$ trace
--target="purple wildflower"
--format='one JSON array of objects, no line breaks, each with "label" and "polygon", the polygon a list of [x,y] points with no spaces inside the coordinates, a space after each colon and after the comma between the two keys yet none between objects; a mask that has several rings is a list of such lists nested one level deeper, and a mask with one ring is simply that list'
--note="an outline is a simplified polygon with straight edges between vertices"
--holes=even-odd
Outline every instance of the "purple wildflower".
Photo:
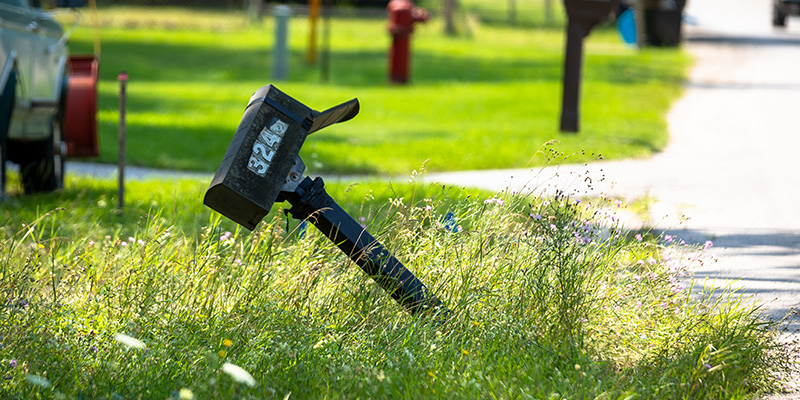
[{"label": "purple wildflower", "polygon": [[9,362],[9,366],[12,368],[16,368],[18,364],[17,363],[16,359],[11,359]]}]

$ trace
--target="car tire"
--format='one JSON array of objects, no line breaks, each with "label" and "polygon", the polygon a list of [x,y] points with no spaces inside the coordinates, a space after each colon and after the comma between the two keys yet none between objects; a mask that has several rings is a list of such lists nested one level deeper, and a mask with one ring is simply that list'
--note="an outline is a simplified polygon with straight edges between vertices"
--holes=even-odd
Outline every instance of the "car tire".
[{"label": "car tire", "polygon": [[5,200],[5,189],[7,185],[6,179],[7,173],[6,168],[6,164],[8,160],[7,142],[6,142],[5,138],[0,138],[0,201]]},{"label": "car tire", "polygon": [[15,99],[17,78],[17,72],[13,69],[8,76],[5,88],[3,88],[0,97],[0,201],[4,200],[6,191],[7,181],[6,164],[8,160],[8,144],[7,137],[13,111]]},{"label": "car tire", "polygon": [[19,150],[21,155],[20,170],[24,192],[28,194],[50,192],[63,188],[64,176],[64,159],[61,140],[60,123],[54,120],[51,134],[49,138],[44,140],[22,143]]},{"label": "car tire", "polygon": [[782,28],[786,26],[787,14],[782,11],[778,5],[773,5],[773,14],[772,23],[773,27]]}]

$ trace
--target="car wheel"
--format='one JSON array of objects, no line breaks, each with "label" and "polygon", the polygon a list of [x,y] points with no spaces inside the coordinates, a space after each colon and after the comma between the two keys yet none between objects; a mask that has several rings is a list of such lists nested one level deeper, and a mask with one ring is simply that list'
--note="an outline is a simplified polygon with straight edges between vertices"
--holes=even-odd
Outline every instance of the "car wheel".
[{"label": "car wheel", "polygon": [[773,6],[773,14],[772,23],[773,27],[781,27],[781,28],[786,26],[786,22],[787,16],[780,8],[777,4]]},{"label": "car wheel", "polygon": [[54,119],[51,135],[48,139],[25,143],[21,146],[22,158],[20,169],[24,192],[28,194],[46,192],[50,192],[63,187],[64,171],[64,161],[63,144],[61,137],[60,123]]},{"label": "car wheel", "polygon": [[7,144],[5,138],[0,138],[0,201],[3,201],[5,199],[6,177],[6,165],[8,157]]},{"label": "car wheel", "polygon": [[7,136],[13,110],[14,106],[17,78],[16,70],[12,70],[9,75],[6,86],[2,91],[2,95],[0,95],[0,202],[5,198],[6,180],[6,164],[8,160],[8,145]]}]

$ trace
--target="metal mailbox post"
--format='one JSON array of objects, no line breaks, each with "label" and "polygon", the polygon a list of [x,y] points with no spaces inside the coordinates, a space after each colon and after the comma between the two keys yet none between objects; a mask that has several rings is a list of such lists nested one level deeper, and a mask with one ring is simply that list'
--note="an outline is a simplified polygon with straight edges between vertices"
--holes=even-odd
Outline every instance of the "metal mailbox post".
[{"label": "metal mailbox post", "polygon": [[267,214],[275,202],[287,201],[293,206],[288,211],[296,219],[307,220],[312,223],[372,278],[393,298],[413,314],[434,313],[440,321],[448,312],[439,300],[428,292],[428,288],[330,197],[325,190],[323,179],[304,177],[305,166],[299,155],[300,149],[308,135],[327,126],[353,118],[359,111],[358,99],[353,99],[322,112],[315,111],[270,85],[258,89],[251,98],[242,120],[204,197],[204,204],[250,230]]},{"label": "metal mailbox post", "polygon": [[618,0],[564,0],[565,8],[568,16],[567,37],[564,66],[562,108],[560,127],[561,132],[568,132],[573,133],[579,131],[579,107],[581,76],[583,52],[583,41],[595,26],[607,19],[611,12],[618,8]]}]

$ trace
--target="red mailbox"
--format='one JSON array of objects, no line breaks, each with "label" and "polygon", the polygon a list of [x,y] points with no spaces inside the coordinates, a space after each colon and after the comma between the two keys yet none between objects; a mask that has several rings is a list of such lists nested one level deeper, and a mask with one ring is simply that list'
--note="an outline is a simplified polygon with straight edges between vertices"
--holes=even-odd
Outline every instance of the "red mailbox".
[{"label": "red mailbox", "polygon": [[391,0],[387,6],[388,19],[389,21],[388,30],[392,37],[392,44],[389,54],[389,78],[391,82],[403,84],[407,83],[409,79],[410,63],[410,37],[413,32],[415,23],[428,21],[429,15],[427,10],[415,6],[411,0]]}]

